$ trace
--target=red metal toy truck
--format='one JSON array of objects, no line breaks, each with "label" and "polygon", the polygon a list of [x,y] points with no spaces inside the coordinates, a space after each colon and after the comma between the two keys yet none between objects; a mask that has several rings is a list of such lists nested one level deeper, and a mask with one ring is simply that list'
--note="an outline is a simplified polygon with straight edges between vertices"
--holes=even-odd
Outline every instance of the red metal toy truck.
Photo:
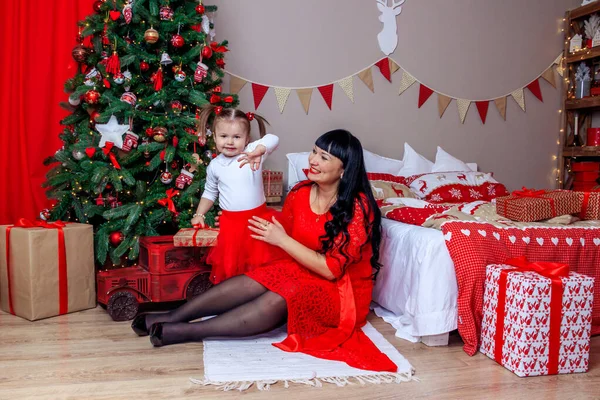
[{"label": "red metal toy truck", "polygon": [[97,273],[98,297],[98,302],[105,306],[112,319],[116,321],[123,321],[132,319],[137,314],[140,303],[153,302],[168,302],[189,299],[202,293],[212,286],[209,279],[210,269],[205,263],[209,247],[175,247],[173,243],[173,236],[140,237],[140,248],[139,265],[112,270],[101,271]]}]

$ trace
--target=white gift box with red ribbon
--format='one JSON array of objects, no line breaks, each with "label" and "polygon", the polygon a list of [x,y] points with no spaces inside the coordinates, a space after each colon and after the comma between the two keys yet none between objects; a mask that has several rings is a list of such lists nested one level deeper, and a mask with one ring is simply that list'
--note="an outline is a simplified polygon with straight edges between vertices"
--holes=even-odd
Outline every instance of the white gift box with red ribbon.
[{"label": "white gift box with red ribbon", "polygon": [[487,266],[486,275],[480,351],[498,362],[506,368],[520,377],[584,372],[588,371],[593,300],[594,278],[571,272],[567,276],[551,279],[532,271],[522,272],[509,265],[494,264]]}]

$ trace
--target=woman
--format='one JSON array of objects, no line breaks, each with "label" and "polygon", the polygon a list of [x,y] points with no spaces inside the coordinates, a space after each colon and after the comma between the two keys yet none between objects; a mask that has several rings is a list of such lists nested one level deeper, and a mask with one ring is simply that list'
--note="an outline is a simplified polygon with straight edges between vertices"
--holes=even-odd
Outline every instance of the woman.
[{"label": "woman", "polygon": [[[276,346],[285,351],[300,352],[327,359],[343,361],[353,367],[370,370],[395,372],[398,368],[390,359],[378,350],[362,331],[369,309],[373,281],[380,267],[378,261],[381,236],[380,230],[381,216],[371,192],[364,165],[362,146],[359,140],[345,130],[335,130],[324,134],[316,142],[309,160],[308,180],[297,185],[289,194],[283,208],[283,221],[268,221],[255,217],[248,222],[254,238],[279,247],[291,257],[287,260],[277,261],[257,268],[245,275],[234,277],[216,286],[177,309],[166,314],[142,314],[133,321],[132,327],[140,336],[149,332],[151,341],[156,346],[160,346],[218,336],[249,336],[269,331],[288,321],[288,337]],[[218,316],[201,322],[189,322],[211,314]]]}]

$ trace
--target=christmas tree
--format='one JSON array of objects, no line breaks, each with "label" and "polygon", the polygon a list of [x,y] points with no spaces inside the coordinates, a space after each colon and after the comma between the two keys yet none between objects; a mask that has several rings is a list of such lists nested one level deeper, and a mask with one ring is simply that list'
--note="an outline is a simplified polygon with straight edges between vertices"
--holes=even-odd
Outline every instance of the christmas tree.
[{"label": "christmas tree", "polygon": [[214,26],[210,18],[217,8],[190,0],[99,0],[94,3],[94,13],[80,23],[78,42],[71,53],[79,65],[78,74],[64,84],[69,97],[68,102],[61,105],[71,113],[60,123],[65,127],[60,136],[65,145],[45,162],[54,166],[47,174],[48,197],[57,201],[47,218],[76,221],[93,224],[95,232],[95,255],[101,265],[129,265],[138,258],[140,236],[170,234],[189,224],[203,189],[206,165],[215,154],[212,137],[203,137],[197,124],[199,108],[208,103],[223,107],[237,106],[237,98],[220,92],[227,42],[214,42]]}]

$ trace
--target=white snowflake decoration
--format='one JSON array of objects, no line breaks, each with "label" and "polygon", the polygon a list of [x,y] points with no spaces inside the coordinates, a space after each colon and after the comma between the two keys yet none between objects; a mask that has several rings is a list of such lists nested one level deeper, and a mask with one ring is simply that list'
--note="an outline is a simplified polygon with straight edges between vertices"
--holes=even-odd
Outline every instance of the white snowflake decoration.
[{"label": "white snowflake decoration", "polygon": [[479,199],[483,197],[482,193],[475,189],[471,188],[472,189],[469,189],[470,196],[474,199]]},{"label": "white snowflake decoration", "polygon": [[455,188],[453,188],[449,190],[450,195],[454,198],[459,199],[463,198],[462,197],[462,194],[460,190]]},{"label": "white snowflake decoration", "polygon": [[493,186],[488,186],[487,191],[489,196],[495,196],[496,194],[496,188]]},{"label": "white snowflake decoration", "polygon": [[441,195],[437,193],[431,196],[431,200],[437,202],[441,202],[443,200]]}]

